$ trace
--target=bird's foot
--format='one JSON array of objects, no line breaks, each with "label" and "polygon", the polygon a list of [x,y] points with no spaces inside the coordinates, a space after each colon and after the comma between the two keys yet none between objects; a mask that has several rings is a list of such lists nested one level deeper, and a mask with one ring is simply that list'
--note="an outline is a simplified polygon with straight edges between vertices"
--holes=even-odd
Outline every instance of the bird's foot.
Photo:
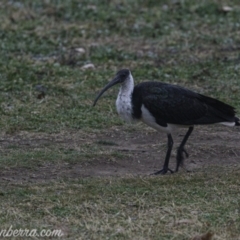
[{"label": "bird's foot", "polygon": [[[180,165],[182,166],[184,161],[184,159],[186,157],[187,159],[189,156],[189,155],[185,149],[186,148],[178,148],[177,153],[177,158],[176,156],[177,162],[176,172],[177,172]],[[185,155],[185,157],[184,157],[184,153]]]},{"label": "bird's foot", "polygon": [[189,156],[188,152],[183,148],[182,151],[183,154],[184,152],[187,159]]},{"label": "bird's foot", "polygon": [[177,153],[177,162],[181,165],[182,165],[184,158],[184,154],[182,153],[185,153],[185,157],[188,158],[189,156],[189,155],[185,149],[186,148],[178,148]]},{"label": "bird's foot", "polygon": [[169,170],[170,173],[174,173],[174,171],[168,168],[164,168],[160,170],[149,175],[159,175],[159,174],[163,175],[167,173]]}]

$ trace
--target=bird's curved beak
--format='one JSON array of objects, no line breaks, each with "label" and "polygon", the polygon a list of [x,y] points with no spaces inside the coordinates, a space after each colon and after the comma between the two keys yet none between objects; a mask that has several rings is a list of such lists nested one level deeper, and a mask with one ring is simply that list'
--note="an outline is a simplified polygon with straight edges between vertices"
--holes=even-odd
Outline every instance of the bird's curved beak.
[{"label": "bird's curved beak", "polygon": [[93,105],[94,106],[95,106],[98,100],[102,95],[103,93],[113,86],[119,83],[120,82],[118,77],[117,77],[112,80],[103,88],[95,99]]}]

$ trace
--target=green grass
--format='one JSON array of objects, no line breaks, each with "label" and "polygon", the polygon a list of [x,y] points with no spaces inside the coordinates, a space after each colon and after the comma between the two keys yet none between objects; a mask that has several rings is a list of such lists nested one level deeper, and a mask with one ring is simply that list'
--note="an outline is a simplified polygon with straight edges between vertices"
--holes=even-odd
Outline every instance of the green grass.
[{"label": "green grass", "polygon": [[[0,117],[1,139],[0,170],[4,174],[6,170],[27,169],[27,173],[46,165],[86,163],[98,160],[113,161],[127,156],[113,150],[107,150],[103,147],[116,145],[109,139],[97,139],[97,135],[116,127],[122,129],[123,123],[116,114],[114,103],[118,89],[114,88],[104,95],[95,108],[91,107],[94,98],[99,90],[112,78],[117,70],[127,67],[131,69],[136,83],[152,80],[182,85],[207,95],[215,97],[236,107],[237,112],[240,113],[240,80],[239,76],[240,64],[240,40],[239,36],[240,18],[240,6],[238,0],[168,1],[138,0],[120,1],[90,0],[92,1],[62,0],[54,1],[30,0],[14,1],[2,0],[0,4]],[[197,172],[193,175],[189,174],[182,174],[157,178],[151,177],[142,178],[138,177],[69,179],[46,180],[43,184],[40,180],[30,183],[19,181],[7,183],[2,182],[0,187],[1,209],[0,219],[1,229],[12,225],[17,228],[62,228],[65,234],[64,239],[151,239],[189,239],[196,234],[212,230],[219,239],[240,239],[238,175],[240,170],[224,169],[219,167],[218,171]],[[46,88],[46,95],[41,99],[38,84]],[[88,63],[94,64],[95,69],[82,69]],[[26,147],[21,141],[31,140],[30,147]],[[233,9],[227,12],[222,9],[227,5]],[[40,143],[35,139],[46,138],[46,142]],[[84,53],[77,52],[76,48],[84,48]]]},{"label": "green grass", "polygon": [[195,174],[182,174],[157,178],[151,177],[102,178],[54,181],[49,184],[29,184],[22,186],[11,185],[7,188],[1,191],[1,198],[6,199],[2,204],[0,221],[2,228],[7,228],[9,223],[14,222],[15,226],[26,226],[40,229],[47,226],[54,229],[61,225],[66,238],[73,239],[75,235],[86,239],[189,239],[194,234],[213,230],[218,239],[238,239],[240,230],[239,213],[239,202],[238,179],[239,171],[233,171],[227,169],[217,168]]},{"label": "green grass", "polygon": [[[8,4],[4,0],[1,9],[1,51],[0,62],[1,82],[0,89],[2,93],[0,98],[2,116],[0,126],[10,132],[21,130],[56,132],[67,127],[74,128],[104,128],[120,123],[111,112],[105,111],[104,115],[99,113],[99,108],[103,111],[107,109],[112,105],[113,97],[107,97],[101,102],[101,106],[94,109],[90,108],[93,99],[99,89],[112,77],[116,70],[125,67],[130,67],[137,82],[145,80],[158,80],[186,85],[191,88],[197,86],[199,91],[219,98],[233,104],[239,109],[239,102],[237,98],[239,94],[239,54],[238,43],[239,8],[234,1],[228,3],[233,7],[233,11],[225,13],[220,10],[222,6],[219,2],[204,1],[198,4],[186,1],[169,4],[167,0],[157,4],[153,2],[131,2],[119,4],[113,0],[110,5],[100,1],[81,4],[77,1],[57,1],[51,4],[42,1],[15,3]],[[36,98],[38,94],[34,88],[39,84],[47,88],[46,98],[41,101]],[[81,70],[82,65],[92,62],[95,66],[96,70]],[[86,54],[78,54],[74,49],[80,47],[85,48]]]}]

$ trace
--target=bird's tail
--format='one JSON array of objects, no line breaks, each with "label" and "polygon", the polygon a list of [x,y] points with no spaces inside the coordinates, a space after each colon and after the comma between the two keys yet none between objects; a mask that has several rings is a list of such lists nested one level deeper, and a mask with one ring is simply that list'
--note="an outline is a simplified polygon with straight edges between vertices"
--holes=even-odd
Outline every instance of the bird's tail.
[{"label": "bird's tail", "polygon": [[236,117],[235,118],[235,126],[240,126],[240,119]]}]

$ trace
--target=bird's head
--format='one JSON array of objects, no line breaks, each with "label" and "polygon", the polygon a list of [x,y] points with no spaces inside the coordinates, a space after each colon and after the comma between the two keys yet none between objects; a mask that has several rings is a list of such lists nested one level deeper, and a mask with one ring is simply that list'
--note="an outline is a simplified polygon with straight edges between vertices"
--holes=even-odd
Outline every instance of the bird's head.
[{"label": "bird's head", "polygon": [[95,99],[93,105],[94,106],[95,106],[98,100],[105,91],[106,91],[113,86],[120,83],[120,84],[124,84],[124,82],[126,82],[128,80],[131,75],[131,73],[129,69],[123,69],[119,71],[118,71],[113,79],[103,88]]}]

